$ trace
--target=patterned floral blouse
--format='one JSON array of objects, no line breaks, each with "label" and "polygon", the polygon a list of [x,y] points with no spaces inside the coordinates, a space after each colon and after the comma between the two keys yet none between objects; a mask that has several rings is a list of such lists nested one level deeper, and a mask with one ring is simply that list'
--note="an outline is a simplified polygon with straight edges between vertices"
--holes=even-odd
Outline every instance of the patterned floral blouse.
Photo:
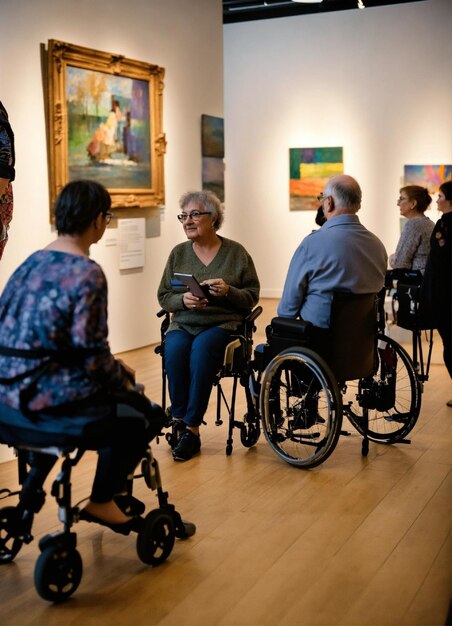
[{"label": "patterned floral blouse", "polygon": [[[18,349],[38,349],[95,348],[100,349],[99,354],[85,358],[79,363],[55,364],[38,379],[37,387],[29,406],[34,411],[86,398],[100,391],[118,390],[125,382],[126,376],[122,367],[114,358],[109,349],[107,318],[107,285],[105,276],[99,265],[85,257],[57,251],[42,250],[34,253],[11,276],[0,298],[0,346]],[[0,384],[0,401],[14,408],[19,408],[19,392],[30,384],[33,371],[43,360],[0,355],[0,378],[19,379],[11,384]],[[18,375],[30,372],[30,376],[22,377]]]}]

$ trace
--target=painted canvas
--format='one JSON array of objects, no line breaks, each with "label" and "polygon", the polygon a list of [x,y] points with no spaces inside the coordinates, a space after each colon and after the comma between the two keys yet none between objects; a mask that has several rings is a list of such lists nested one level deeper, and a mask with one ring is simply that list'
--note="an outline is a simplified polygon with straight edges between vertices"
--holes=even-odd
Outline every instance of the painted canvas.
[{"label": "painted canvas", "polygon": [[317,196],[321,193],[327,179],[335,175],[343,173],[343,147],[323,147],[319,148],[289,148],[290,179],[290,210],[317,210],[318,206]]},{"label": "painted canvas", "polygon": [[69,180],[84,178],[96,180],[109,188],[147,188],[152,185],[151,174],[150,121],[149,83],[143,80],[113,75],[77,67],[66,66],[66,92],[68,127],[68,174]]},{"label": "painted canvas", "polygon": [[207,157],[224,158],[224,122],[223,118],[202,114],[201,119],[202,156]]},{"label": "painted canvas", "polygon": [[57,40],[49,40],[45,56],[47,61],[46,100],[49,161],[49,217],[54,222],[53,209],[57,196],[68,181],[80,178],[98,181],[106,186],[111,196],[114,210],[133,217],[155,214],[164,203],[164,157],[166,150],[166,137],[163,131],[163,112],[164,68],[120,55],[88,48]]},{"label": "painted canvas", "polygon": [[452,165],[404,165],[404,185],[419,185],[428,189],[430,193],[436,193],[440,185],[447,180],[452,180]]},{"label": "painted canvas", "polygon": [[225,198],[224,183],[224,159],[211,157],[202,157],[202,188],[205,190],[209,190],[216,194],[220,201],[224,202]]},{"label": "painted canvas", "polygon": [[207,115],[201,115],[201,122],[202,166],[202,188],[209,190],[216,194],[222,203],[225,198],[224,179],[224,119],[213,116]]}]

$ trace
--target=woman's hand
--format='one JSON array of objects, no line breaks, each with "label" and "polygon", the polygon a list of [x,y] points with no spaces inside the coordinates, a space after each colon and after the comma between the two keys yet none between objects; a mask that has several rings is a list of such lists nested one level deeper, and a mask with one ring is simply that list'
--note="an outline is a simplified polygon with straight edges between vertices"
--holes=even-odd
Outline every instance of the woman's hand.
[{"label": "woman's hand", "polygon": [[191,310],[202,308],[204,308],[207,306],[208,302],[207,298],[199,298],[195,296],[190,292],[186,292],[183,296],[183,302],[186,309]]},{"label": "woman's hand", "polygon": [[216,297],[224,297],[228,295],[229,291],[229,286],[224,280],[220,278],[214,279],[208,279],[202,282],[200,286],[207,286],[209,290],[210,295]]}]

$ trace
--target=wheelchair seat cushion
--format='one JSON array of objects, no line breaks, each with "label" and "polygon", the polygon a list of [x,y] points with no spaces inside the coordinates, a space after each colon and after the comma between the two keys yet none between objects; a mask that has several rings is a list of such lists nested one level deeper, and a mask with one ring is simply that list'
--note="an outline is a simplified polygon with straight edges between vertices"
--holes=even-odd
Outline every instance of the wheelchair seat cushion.
[{"label": "wheelchair seat cushion", "polygon": [[112,419],[110,407],[93,407],[92,413],[87,411],[79,415],[62,415],[38,413],[35,419],[31,419],[20,411],[0,403],[0,440],[4,443],[11,446],[29,445],[44,446],[62,446],[77,447],[82,446],[88,449],[97,449],[102,438],[108,433]]},{"label": "wheelchair seat cushion", "polygon": [[297,347],[308,347],[317,351],[323,356],[327,347],[328,343],[329,330],[320,328],[315,326],[311,323],[300,319],[296,319],[276,317],[272,319],[271,324],[266,328],[267,339],[267,343],[264,347],[264,367],[273,358],[285,349]]}]

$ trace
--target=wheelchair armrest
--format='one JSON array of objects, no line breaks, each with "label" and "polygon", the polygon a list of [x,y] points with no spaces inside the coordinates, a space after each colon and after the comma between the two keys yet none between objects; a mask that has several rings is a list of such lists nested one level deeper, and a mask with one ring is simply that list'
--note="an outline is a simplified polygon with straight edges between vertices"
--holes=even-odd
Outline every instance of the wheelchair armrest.
[{"label": "wheelchair armrest", "polygon": [[275,336],[281,336],[290,339],[304,339],[308,337],[312,334],[314,327],[310,322],[298,319],[276,317],[271,320],[271,323],[266,330],[268,338]]},{"label": "wheelchair armrest", "polygon": [[261,314],[263,310],[262,306],[258,306],[253,309],[245,319],[245,323],[248,324],[253,323]]}]

